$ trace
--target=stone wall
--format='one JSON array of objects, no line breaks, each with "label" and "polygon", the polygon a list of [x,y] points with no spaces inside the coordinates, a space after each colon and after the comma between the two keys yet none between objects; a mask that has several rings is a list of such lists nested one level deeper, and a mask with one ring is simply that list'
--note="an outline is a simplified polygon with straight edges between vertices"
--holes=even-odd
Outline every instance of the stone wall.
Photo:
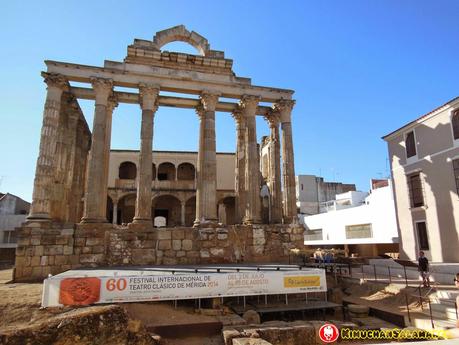
[{"label": "stone wall", "polygon": [[231,263],[288,263],[288,256],[290,248],[299,248],[303,246],[303,227],[296,225],[257,225],[249,226],[237,225],[222,227],[196,228],[186,227],[164,228],[147,228],[132,223],[128,227],[114,226],[110,224],[80,224],[66,226],[48,222],[28,222],[19,230],[14,279],[19,281],[44,279],[49,274],[56,274],[74,268],[89,267],[151,265],[185,265]]}]

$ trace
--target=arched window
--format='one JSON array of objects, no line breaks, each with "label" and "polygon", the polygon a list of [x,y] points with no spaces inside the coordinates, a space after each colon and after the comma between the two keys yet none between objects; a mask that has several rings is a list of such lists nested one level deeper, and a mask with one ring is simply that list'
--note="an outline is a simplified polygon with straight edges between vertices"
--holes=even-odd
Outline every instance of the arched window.
[{"label": "arched window", "polygon": [[191,181],[195,179],[195,168],[192,164],[188,163],[183,163],[178,166],[177,171],[177,179],[180,180],[191,180]]},{"label": "arched window", "polygon": [[167,162],[165,163],[161,163],[158,167],[158,179],[159,181],[163,180],[167,180],[172,181],[170,180],[175,180],[176,174],[176,170],[174,164]]},{"label": "arched window", "polygon": [[451,118],[452,123],[453,133],[454,140],[458,140],[459,138],[459,109],[456,109],[453,113],[452,120]]},{"label": "arched window", "polygon": [[119,171],[119,178],[122,179],[135,179],[137,170],[135,164],[131,162],[124,162],[120,164]]}]

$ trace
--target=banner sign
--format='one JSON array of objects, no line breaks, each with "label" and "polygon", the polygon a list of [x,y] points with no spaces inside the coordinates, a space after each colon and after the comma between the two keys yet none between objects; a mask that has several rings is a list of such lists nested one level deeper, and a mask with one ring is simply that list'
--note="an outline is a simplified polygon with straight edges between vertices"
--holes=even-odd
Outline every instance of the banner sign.
[{"label": "banner sign", "polygon": [[316,292],[326,291],[325,271],[320,269],[309,269],[307,270],[268,271],[248,271],[217,273],[201,273],[181,272],[171,273],[146,271],[133,276],[132,272],[124,276],[122,270],[111,276],[80,276],[72,276],[68,274],[47,278],[44,283],[42,306],[46,307],[66,305],[84,305],[104,303],[112,303],[190,299],[238,296],[280,294]]}]

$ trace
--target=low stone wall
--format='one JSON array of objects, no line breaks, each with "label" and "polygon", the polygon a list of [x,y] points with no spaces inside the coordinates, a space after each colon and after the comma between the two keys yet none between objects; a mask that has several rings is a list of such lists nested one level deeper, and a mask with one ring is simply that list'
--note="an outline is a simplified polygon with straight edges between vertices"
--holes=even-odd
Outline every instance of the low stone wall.
[{"label": "low stone wall", "polygon": [[46,222],[30,222],[24,224],[18,233],[18,247],[16,251],[16,258],[14,278],[16,281],[37,280],[74,268],[112,266],[214,264],[223,263],[287,263],[290,249],[303,247],[303,227],[299,225],[255,225],[251,226],[237,225],[202,228],[181,227],[171,228],[147,228],[132,223],[127,227],[114,226],[108,223],[100,224],[75,224],[65,225]]}]

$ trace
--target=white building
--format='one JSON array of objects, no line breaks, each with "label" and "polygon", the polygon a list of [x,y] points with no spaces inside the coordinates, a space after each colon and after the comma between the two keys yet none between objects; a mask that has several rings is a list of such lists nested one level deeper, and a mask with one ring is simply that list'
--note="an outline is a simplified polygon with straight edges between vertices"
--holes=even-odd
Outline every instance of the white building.
[{"label": "white building", "polygon": [[305,245],[309,247],[332,248],[344,248],[347,253],[351,254],[355,253],[364,256],[398,252],[398,236],[394,201],[391,185],[389,181],[381,187],[374,182],[370,193],[358,192],[353,191],[336,195],[335,200],[321,204],[322,213],[308,216],[300,214],[300,221],[305,227]]},{"label": "white building", "polygon": [[14,260],[16,244],[16,239],[15,228],[20,227],[25,220],[31,204],[18,197],[9,193],[4,194],[0,192],[0,262],[13,262]]},{"label": "white building", "polygon": [[321,177],[313,175],[298,175],[296,178],[296,185],[297,207],[299,209],[299,213],[307,215],[317,214],[323,211],[320,208],[323,203],[334,199],[336,195],[350,191],[355,191],[356,189],[355,184],[345,184],[338,182],[327,182]]}]

